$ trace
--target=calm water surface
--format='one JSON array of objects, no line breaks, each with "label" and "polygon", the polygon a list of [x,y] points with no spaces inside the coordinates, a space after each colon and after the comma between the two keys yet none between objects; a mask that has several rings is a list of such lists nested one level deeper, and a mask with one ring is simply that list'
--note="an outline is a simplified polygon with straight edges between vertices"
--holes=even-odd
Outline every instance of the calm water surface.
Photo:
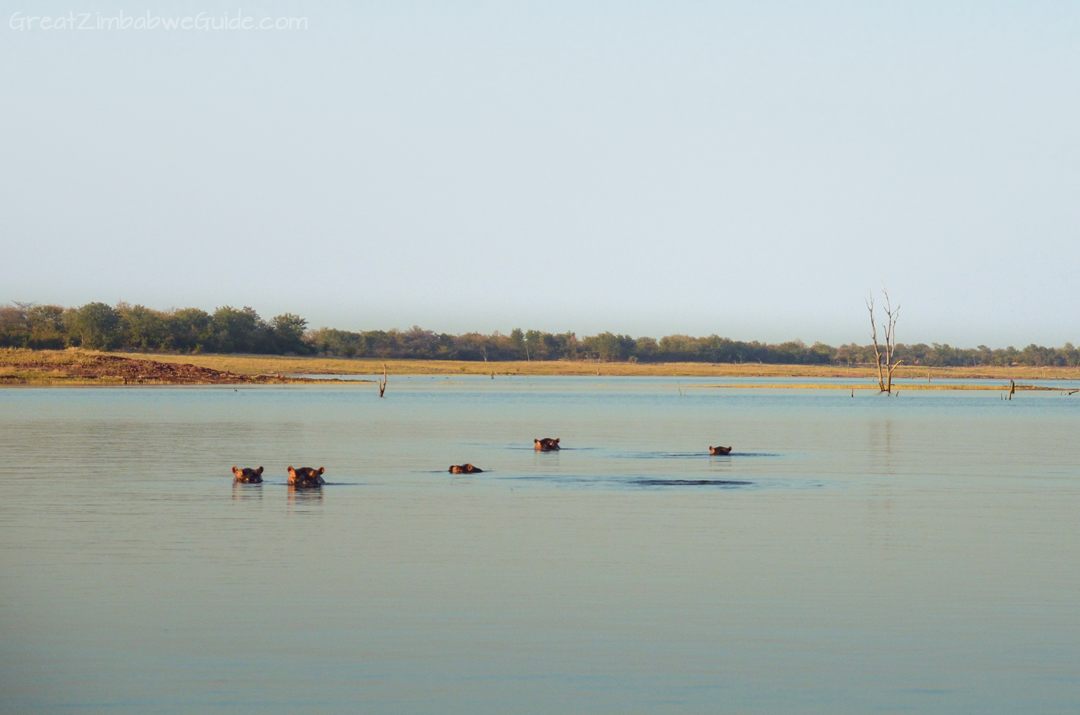
[{"label": "calm water surface", "polygon": [[[0,469],[7,488],[0,502],[0,711],[15,713],[502,713],[776,713],[1074,713],[1080,711],[1080,396],[1021,392],[1011,403],[990,392],[905,392],[893,399],[831,390],[683,389],[672,378],[392,378],[384,400],[368,385],[222,388],[0,389]],[[317,492],[289,492],[284,477],[289,465],[326,467],[329,484]],[[264,486],[233,486],[233,465],[267,467]],[[563,452],[536,454],[532,439],[561,436]],[[450,476],[447,465],[468,461],[490,471],[475,476]],[[730,457],[708,457],[707,446],[734,445]]]}]

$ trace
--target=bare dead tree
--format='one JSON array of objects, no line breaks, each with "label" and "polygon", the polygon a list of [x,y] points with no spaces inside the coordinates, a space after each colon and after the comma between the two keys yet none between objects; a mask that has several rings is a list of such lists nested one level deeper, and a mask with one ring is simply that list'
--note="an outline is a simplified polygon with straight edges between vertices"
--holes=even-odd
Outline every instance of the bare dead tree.
[{"label": "bare dead tree", "polygon": [[878,377],[879,390],[892,397],[892,378],[894,369],[901,364],[903,360],[894,360],[896,344],[895,330],[900,308],[900,303],[894,310],[891,306],[891,302],[887,291],[883,286],[882,290],[885,300],[885,319],[882,325],[884,333],[884,345],[879,344],[875,312],[875,304],[872,292],[866,301],[872,329],[871,333],[875,354]]},{"label": "bare dead tree", "polygon": [[379,394],[380,398],[384,397],[385,390],[387,385],[387,374],[386,365],[384,362],[384,369],[382,377],[378,380]]}]

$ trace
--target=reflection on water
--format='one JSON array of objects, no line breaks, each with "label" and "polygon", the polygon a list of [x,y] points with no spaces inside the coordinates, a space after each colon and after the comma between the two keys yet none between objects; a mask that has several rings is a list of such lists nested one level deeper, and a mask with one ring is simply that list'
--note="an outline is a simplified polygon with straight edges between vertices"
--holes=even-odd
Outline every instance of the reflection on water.
[{"label": "reflection on water", "polygon": [[287,485],[288,502],[290,506],[301,506],[321,503],[323,497],[323,486],[318,486],[298,487],[291,485]]},{"label": "reflection on water", "polygon": [[244,500],[261,500],[263,496],[262,484],[249,484],[233,481],[232,498],[237,501]]},{"label": "reflection on water", "polygon": [[679,479],[640,479],[638,480],[629,480],[629,483],[639,486],[670,486],[674,487],[681,486],[717,486],[724,487],[749,486],[752,482],[745,481],[723,480],[703,480],[699,479],[695,480]]},{"label": "reflection on water", "polygon": [[[1079,400],[1029,392],[1003,403],[995,393],[904,392],[900,400],[838,391],[695,389],[661,379],[401,379],[384,399],[363,386],[0,390],[0,462],[11,486],[0,504],[0,712],[445,713],[546,712],[1075,712],[1080,710],[1080,547]],[[285,467],[296,463],[323,464],[334,479],[319,489],[289,489]],[[265,464],[263,485],[231,484],[231,464]],[[567,449],[537,454],[531,440],[541,434],[560,435]],[[483,474],[450,475],[447,464],[479,464]],[[709,456],[718,435],[735,448],[730,456]]]}]

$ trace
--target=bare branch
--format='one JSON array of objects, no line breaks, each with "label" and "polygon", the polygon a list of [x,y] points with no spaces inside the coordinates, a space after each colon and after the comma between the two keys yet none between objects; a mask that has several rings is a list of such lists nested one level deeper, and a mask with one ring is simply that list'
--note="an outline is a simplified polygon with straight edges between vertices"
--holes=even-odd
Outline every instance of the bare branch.
[{"label": "bare branch", "polygon": [[878,379],[880,391],[885,391],[885,386],[881,363],[882,363],[876,327],[876,322],[874,312],[874,301],[872,291],[866,303],[869,313],[871,328],[871,333],[875,354],[875,358],[878,374]]},{"label": "bare branch", "polygon": [[882,324],[884,341],[883,351],[878,341],[877,328],[874,312],[874,302],[872,292],[866,303],[870,316],[873,342],[878,372],[878,379],[880,391],[893,395],[891,387],[893,371],[903,361],[893,361],[896,347],[896,328],[900,307],[899,303],[895,309],[891,307],[891,300],[886,288],[882,284],[882,291],[884,298],[884,320]]}]

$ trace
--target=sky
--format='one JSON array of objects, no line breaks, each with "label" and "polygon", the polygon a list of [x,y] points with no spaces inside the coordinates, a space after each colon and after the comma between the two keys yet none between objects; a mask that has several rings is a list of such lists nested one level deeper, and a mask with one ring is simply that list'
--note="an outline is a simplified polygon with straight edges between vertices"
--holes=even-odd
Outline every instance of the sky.
[{"label": "sky", "polygon": [[[1080,4],[1061,2],[409,2],[135,2],[14,0],[6,5],[0,39],[0,299],[69,305],[124,301],[157,308],[251,306],[264,316],[299,312],[311,325],[355,330],[421,327],[446,332],[540,329],[554,332],[719,335],[743,340],[869,342],[865,296],[884,287],[901,306],[898,339],[966,346],[1080,343]],[[113,18],[200,18],[227,18],[301,27],[266,29],[76,29]]]}]

